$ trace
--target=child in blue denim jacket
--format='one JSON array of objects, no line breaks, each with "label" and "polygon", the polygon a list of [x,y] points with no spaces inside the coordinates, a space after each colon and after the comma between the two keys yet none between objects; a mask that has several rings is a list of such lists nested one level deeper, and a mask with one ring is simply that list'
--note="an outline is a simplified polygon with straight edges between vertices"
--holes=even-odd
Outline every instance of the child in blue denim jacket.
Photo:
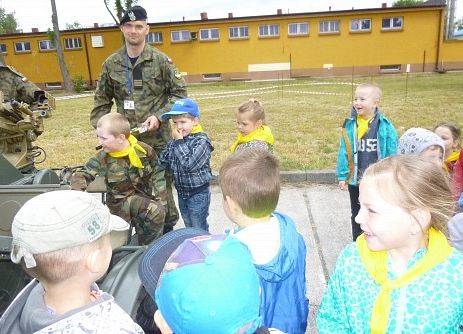
[{"label": "child in blue denim jacket", "polygon": [[161,153],[159,159],[159,164],[172,172],[175,186],[178,193],[178,198],[179,208],[186,227],[194,227],[201,228],[207,231],[209,227],[207,222],[207,218],[209,214],[210,196],[211,196],[209,186],[212,175],[210,165],[210,159],[213,148],[210,140],[203,130],[199,122],[200,111],[196,102],[191,99],[185,98],[175,102],[170,111],[161,116],[162,122],[171,118],[173,122],[172,127],[172,140],[168,142],[165,149]]}]

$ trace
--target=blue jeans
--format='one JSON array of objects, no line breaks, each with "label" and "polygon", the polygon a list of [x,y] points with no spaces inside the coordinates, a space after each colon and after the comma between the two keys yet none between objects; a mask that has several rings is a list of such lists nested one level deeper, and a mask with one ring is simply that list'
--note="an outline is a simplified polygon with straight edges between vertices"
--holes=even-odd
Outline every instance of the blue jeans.
[{"label": "blue jeans", "polygon": [[207,222],[207,218],[209,214],[209,207],[210,203],[211,195],[209,187],[195,194],[190,196],[186,196],[179,193],[178,198],[179,208],[186,227],[194,227],[203,229],[208,232],[209,226]]}]

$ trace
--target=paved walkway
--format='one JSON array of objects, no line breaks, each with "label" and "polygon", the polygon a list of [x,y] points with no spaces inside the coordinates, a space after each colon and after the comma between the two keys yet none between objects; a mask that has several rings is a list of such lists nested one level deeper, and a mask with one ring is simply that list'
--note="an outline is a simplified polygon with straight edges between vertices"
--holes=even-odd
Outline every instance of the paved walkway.
[{"label": "paved walkway", "polygon": [[[326,286],[327,280],[334,266],[338,255],[342,249],[351,239],[349,194],[340,190],[335,185],[320,185],[302,184],[300,185],[285,185],[282,189],[277,210],[290,216],[294,219],[298,230],[304,237],[307,247],[307,267],[306,271],[307,287],[310,303],[310,312],[308,333],[315,333],[315,315],[320,303],[323,292]],[[211,233],[220,233],[233,226],[226,216],[222,209],[222,195],[218,186],[213,185],[209,220]],[[176,226],[184,226],[181,220]]]}]

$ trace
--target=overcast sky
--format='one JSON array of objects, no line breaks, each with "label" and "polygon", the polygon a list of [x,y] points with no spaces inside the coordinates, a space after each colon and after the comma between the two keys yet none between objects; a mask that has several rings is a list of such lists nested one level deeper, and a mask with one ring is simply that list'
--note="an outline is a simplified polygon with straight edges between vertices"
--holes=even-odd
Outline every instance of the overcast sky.
[{"label": "overcast sky", "polygon": [[[148,23],[157,22],[180,21],[184,16],[186,21],[200,19],[200,12],[207,12],[209,18],[225,18],[231,11],[235,17],[268,14],[275,14],[278,8],[283,9],[284,13],[289,13],[320,11],[327,11],[330,5],[333,10],[369,8],[381,7],[381,3],[387,2],[389,7],[394,1],[374,0],[285,0],[202,0],[198,1],[190,0],[139,0],[138,3],[148,11]],[[64,29],[66,23],[78,22],[84,26],[91,26],[95,23],[113,23],[112,19],[106,10],[103,0],[56,0],[56,4],[59,18],[60,28]],[[32,27],[38,27],[40,31],[44,31],[51,27],[51,5],[49,0],[0,0],[0,7],[5,8],[7,12],[14,12],[20,27],[24,32],[30,32]],[[463,0],[457,0],[457,17],[463,17]]]}]

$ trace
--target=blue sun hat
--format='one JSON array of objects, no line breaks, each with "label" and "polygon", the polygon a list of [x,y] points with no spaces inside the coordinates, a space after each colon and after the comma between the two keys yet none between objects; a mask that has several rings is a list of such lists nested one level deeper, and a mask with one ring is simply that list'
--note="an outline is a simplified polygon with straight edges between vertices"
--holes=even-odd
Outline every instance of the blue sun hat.
[{"label": "blue sun hat", "polygon": [[[140,264],[139,275],[143,285],[154,300],[167,323],[176,334],[215,334],[254,333],[262,324],[262,319],[259,315],[260,301],[260,289],[259,280],[248,249],[239,240],[232,236],[222,235],[203,235],[184,240],[166,261],[164,250],[156,246],[156,240],[147,251]],[[166,262],[161,270],[157,264],[162,257]],[[179,243],[173,238],[169,237],[172,243]],[[153,286],[156,286],[155,291],[153,296]],[[153,272],[152,267],[158,268]],[[154,267],[149,264],[155,262]],[[160,238],[161,242],[166,245]]]},{"label": "blue sun hat", "polygon": [[188,98],[184,98],[176,101],[175,102],[172,106],[171,110],[168,112],[161,115],[161,121],[165,121],[173,116],[178,115],[188,114],[194,117],[199,117],[200,113],[199,108],[196,102],[192,99]]}]

